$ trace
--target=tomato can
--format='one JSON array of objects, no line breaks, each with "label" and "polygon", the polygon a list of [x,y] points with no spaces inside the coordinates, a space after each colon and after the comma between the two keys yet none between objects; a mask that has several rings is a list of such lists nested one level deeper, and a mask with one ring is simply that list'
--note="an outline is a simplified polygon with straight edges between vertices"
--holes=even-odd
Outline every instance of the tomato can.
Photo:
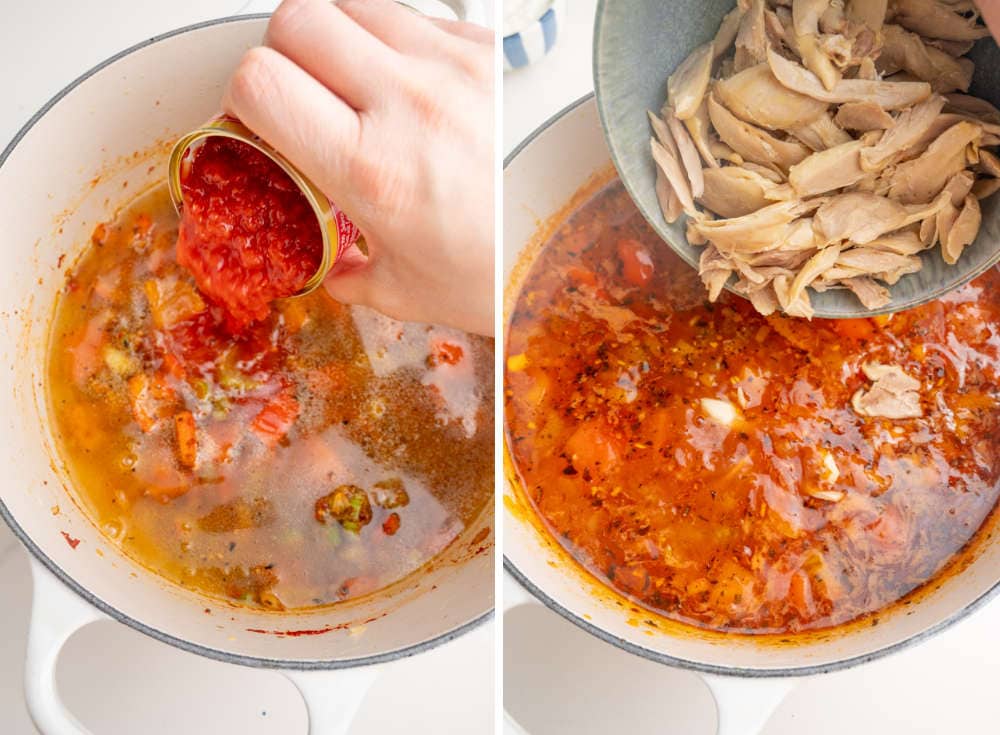
[{"label": "tomato can", "polygon": [[189,154],[200,142],[215,136],[227,137],[247,143],[278,164],[298,187],[311,206],[320,224],[323,246],[322,257],[317,271],[294,296],[304,295],[316,289],[323,281],[331,269],[351,246],[356,244],[363,252],[368,253],[364,238],[359,229],[314,183],[271,146],[234,117],[223,114],[215,117],[205,124],[181,137],[174,146],[169,157],[168,172],[168,187],[173,202],[179,213],[183,206],[183,193],[181,182],[185,162],[189,160]]}]

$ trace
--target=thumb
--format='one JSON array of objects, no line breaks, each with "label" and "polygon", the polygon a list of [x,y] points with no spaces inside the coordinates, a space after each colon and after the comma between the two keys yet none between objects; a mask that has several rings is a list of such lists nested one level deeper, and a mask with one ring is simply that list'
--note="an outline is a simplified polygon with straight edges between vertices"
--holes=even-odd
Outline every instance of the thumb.
[{"label": "thumb", "polygon": [[343,303],[371,306],[376,290],[374,282],[377,275],[374,260],[364,255],[356,245],[352,245],[328,273],[323,285],[328,294],[334,299]]},{"label": "thumb", "polygon": [[996,39],[1000,42],[1000,0],[978,0],[978,5],[988,26]]}]

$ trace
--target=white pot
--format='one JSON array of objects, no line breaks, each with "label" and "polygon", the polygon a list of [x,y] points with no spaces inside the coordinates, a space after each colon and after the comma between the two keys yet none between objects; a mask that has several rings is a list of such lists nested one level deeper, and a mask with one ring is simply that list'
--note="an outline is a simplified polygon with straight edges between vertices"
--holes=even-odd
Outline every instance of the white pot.
[{"label": "white pot", "polygon": [[[578,570],[557,543],[530,521],[532,514],[507,483],[505,487],[504,543],[505,567],[523,589],[508,580],[504,587],[504,608],[532,600],[539,601],[588,632],[626,651],[669,665],[704,673],[719,705],[720,732],[729,735],[756,733],[792,685],[794,678],[851,667],[914,644],[969,614],[1000,589],[1000,542],[984,543],[978,556],[962,573],[946,578],[904,610],[879,615],[879,625],[852,629],[790,645],[767,644],[750,637],[733,637],[654,630],[637,623],[628,603],[609,593],[594,594],[601,585]],[[590,177],[611,167],[594,98],[589,96],[568,107],[534,133],[508,158],[504,173],[504,259],[507,312],[517,294],[516,265],[540,223],[555,215]]]},{"label": "white pot", "polygon": [[[6,477],[0,485],[0,513],[33,556],[35,596],[26,669],[26,690],[30,714],[43,732],[54,735],[85,732],[61,704],[55,691],[54,666],[61,645],[76,628],[104,615],[184,650],[231,663],[285,670],[303,693],[310,711],[311,732],[327,735],[344,732],[379,664],[415,654],[453,638],[490,617],[494,590],[492,532],[483,553],[476,553],[470,539],[494,523],[491,506],[431,570],[386,595],[307,614],[278,614],[239,609],[195,595],[152,574],[120,553],[75,505],[66,490],[67,479],[50,435],[44,384],[46,351],[53,306],[66,269],[86,245],[97,222],[107,220],[129,195],[164,180],[170,141],[210,118],[217,110],[225,81],[245,50],[260,43],[267,22],[265,17],[241,17],[203,23],[152,39],[113,57],[72,83],[32,118],[0,156],[0,219],[3,223],[0,268],[0,346],[5,366],[0,391],[0,450]],[[290,636],[282,632],[322,630],[326,633]],[[80,541],[73,549],[62,533]]]}]

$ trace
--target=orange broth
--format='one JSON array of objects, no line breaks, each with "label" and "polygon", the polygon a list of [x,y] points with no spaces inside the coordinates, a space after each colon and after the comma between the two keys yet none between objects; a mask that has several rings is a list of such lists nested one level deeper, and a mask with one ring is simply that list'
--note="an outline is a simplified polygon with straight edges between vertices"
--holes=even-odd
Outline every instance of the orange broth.
[{"label": "orange broth", "polygon": [[[1000,493],[1000,275],[995,269],[938,301],[888,318],[811,322],[779,316],[760,317],[746,301],[728,294],[709,305],[697,275],[659,240],[616,181],[570,216],[541,251],[527,274],[509,322],[505,384],[505,429],[511,458],[526,494],[555,539],[587,570],[638,604],[676,621],[716,631],[761,634],[818,630],[846,623],[889,606],[928,581],[968,545],[990,515]],[[860,416],[851,407],[853,393],[869,385],[860,367],[869,361],[897,365],[920,382],[921,418],[893,420]],[[704,400],[725,402],[732,410],[732,421],[713,417]]]},{"label": "orange broth", "polygon": [[177,218],[164,187],[135,199],[113,222],[97,227],[91,245],[70,272],[57,305],[50,348],[48,390],[58,447],[82,505],[113,543],[146,567],[187,588],[244,605],[278,610],[310,608],[339,602],[381,589],[418,570],[451,543],[493,498],[493,342],[445,328],[396,322],[367,309],[338,304],[321,289],[305,297],[279,302],[265,318],[231,334],[222,308],[201,296],[191,277],[176,261]]}]

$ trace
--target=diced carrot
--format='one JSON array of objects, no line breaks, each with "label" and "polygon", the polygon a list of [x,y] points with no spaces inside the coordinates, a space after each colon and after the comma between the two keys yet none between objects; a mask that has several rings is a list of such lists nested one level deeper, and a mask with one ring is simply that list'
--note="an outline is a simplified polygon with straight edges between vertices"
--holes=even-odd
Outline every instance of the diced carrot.
[{"label": "diced carrot", "polygon": [[189,469],[193,469],[197,462],[197,431],[194,417],[190,411],[185,410],[177,413],[174,417],[176,435],[178,458],[181,465]]},{"label": "diced carrot", "polygon": [[455,365],[461,361],[464,355],[463,347],[447,342],[441,341],[433,344],[430,359],[430,366],[434,367],[442,364]]},{"label": "diced carrot", "polygon": [[400,526],[400,518],[399,514],[394,512],[383,522],[382,526],[383,532],[387,535],[394,535],[398,530]]},{"label": "diced carrot", "polygon": [[142,372],[128,379],[128,393],[133,415],[143,432],[149,432],[154,428],[158,420],[163,417],[175,398],[174,392],[161,376],[150,376]]},{"label": "diced carrot", "polygon": [[571,266],[566,273],[568,278],[574,286],[579,286],[584,285],[594,287],[598,286],[598,280],[596,275],[592,270],[579,266]]},{"label": "diced carrot", "polygon": [[298,402],[290,390],[284,390],[273,398],[257,415],[251,424],[251,428],[264,444],[271,448],[275,447],[288,432],[298,416],[300,408]]},{"label": "diced carrot", "polygon": [[144,290],[148,300],[155,325],[160,329],[169,328],[202,312],[206,309],[205,303],[192,284],[182,279],[149,279],[144,284]]},{"label": "diced carrot", "polygon": [[148,433],[153,429],[156,423],[155,407],[151,399],[150,390],[150,379],[145,373],[139,373],[128,380],[128,392],[134,418],[139,425],[142,431]]},{"label": "diced carrot", "polygon": [[815,614],[815,604],[809,579],[805,571],[799,570],[792,575],[789,586],[788,599],[789,604],[797,610],[802,619],[811,619]]},{"label": "diced carrot", "polygon": [[623,265],[623,274],[626,280],[633,285],[639,287],[646,285],[652,277],[654,270],[654,264],[651,256],[647,248],[637,241],[632,239],[623,239],[618,242],[618,253]]},{"label": "diced carrot", "polygon": [[846,319],[836,320],[832,322],[833,328],[840,336],[858,341],[869,339],[875,334],[876,330],[871,321],[867,318],[860,318],[856,319]]}]

